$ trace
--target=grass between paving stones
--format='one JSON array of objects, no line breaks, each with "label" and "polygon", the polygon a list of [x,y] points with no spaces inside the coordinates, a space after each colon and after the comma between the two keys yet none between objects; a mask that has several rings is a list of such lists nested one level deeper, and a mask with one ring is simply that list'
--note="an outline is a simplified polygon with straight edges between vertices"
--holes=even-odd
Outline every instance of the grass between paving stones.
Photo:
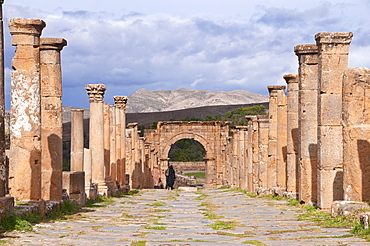
[{"label": "grass between paving stones", "polygon": [[247,231],[242,234],[236,234],[228,232],[218,231],[217,232],[218,235],[230,236],[239,238],[250,237],[254,236],[255,234],[252,232]]},{"label": "grass between paving stones", "polygon": [[145,246],[147,242],[148,241],[135,241],[131,243],[131,246]]},{"label": "grass between paving stones", "polygon": [[268,245],[260,241],[256,240],[249,240],[242,243],[245,244],[250,244],[260,246],[266,246]]},{"label": "grass between paving stones", "polygon": [[149,204],[145,204],[148,206],[165,206],[166,204],[162,202],[155,202],[157,203]]},{"label": "grass between paving stones", "polygon": [[153,230],[164,230],[168,229],[164,226],[156,226],[147,225],[143,226],[144,229]]},{"label": "grass between paving stones", "polygon": [[214,224],[209,225],[212,229],[217,230],[231,230],[235,229],[235,228],[238,224],[237,225],[236,221],[220,221],[218,220],[213,223]]},{"label": "grass between paving stones", "polygon": [[38,215],[30,214],[18,214],[14,212],[10,211],[6,211],[5,215],[2,218],[0,222],[0,232],[11,231],[15,230],[20,231],[33,231],[32,225],[45,221],[59,220],[66,219],[67,216],[78,212],[79,208],[76,203],[71,201],[67,201],[62,204],[59,210],[54,211],[44,217]]}]

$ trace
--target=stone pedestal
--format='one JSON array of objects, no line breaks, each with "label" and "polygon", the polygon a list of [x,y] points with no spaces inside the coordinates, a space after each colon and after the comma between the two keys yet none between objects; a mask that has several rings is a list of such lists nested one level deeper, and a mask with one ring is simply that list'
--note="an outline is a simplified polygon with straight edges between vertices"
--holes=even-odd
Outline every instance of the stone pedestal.
[{"label": "stone pedestal", "polygon": [[40,37],[45,24],[42,20],[34,19],[17,19],[9,19],[9,27],[12,38],[12,45],[16,47],[15,55],[12,61],[12,67],[16,70],[11,73],[11,98],[10,133],[11,139],[9,178],[10,194],[17,200],[37,200],[41,198],[41,145],[40,141],[41,133],[40,92],[40,53],[39,49],[40,41]]},{"label": "stone pedestal", "polygon": [[102,84],[89,84],[84,87],[87,91],[88,96],[90,100],[90,125],[89,144],[89,148],[91,151],[91,171],[92,183],[98,184],[99,194],[109,194],[106,190],[104,175],[104,125],[103,102],[104,95],[106,88],[106,86]]},{"label": "stone pedestal", "polygon": [[72,109],[71,112],[71,142],[70,165],[70,170],[73,172],[79,171],[83,171],[84,169],[84,137],[83,120],[84,110],[82,109]]},{"label": "stone pedestal", "polygon": [[298,170],[298,89],[299,91],[298,82],[299,77],[295,74],[284,75],[287,85],[287,176],[287,192],[289,193],[298,194],[298,176],[297,178]]},{"label": "stone pedestal", "polygon": [[318,33],[315,37],[319,53],[319,61],[318,59],[319,73],[318,120],[318,165],[319,169],[318,178],[318,206],[323,209],[330,209],[331,203],[335,200],[343,200],[343,145],[342,112],[342,78],[344,70],[348,68],[348,59],[349,47],[352,37],[352,33]]},{"label": "stone pedestal", "polygon": [[318,98],[318,46],[311,44],[306,45],[299,45],[295,47],[295,53],[298,57],[299,65],[299,89],[298,112],[298,140],[299,158],[298,175],[299,179],[298,184],[299,200],[307,204],[317,204],[317,198],[317,137],[318,119],[317,114],[318,110],[318,106],[317,102]]},{"label": "stone pedestal", "polygon": [[42,38],[40,48],[40,57],[41,89],[41,117],[42,121],[41,130],[41,153],[42,158],[41,169],[42,187],[41,198],[45,200],[62,200],[62,176],[63,162],[62,131],[62,100],[61,102],[62,92],[61,61],[60,54],[63,47],[67,45],[67,41],[60,38]]}]

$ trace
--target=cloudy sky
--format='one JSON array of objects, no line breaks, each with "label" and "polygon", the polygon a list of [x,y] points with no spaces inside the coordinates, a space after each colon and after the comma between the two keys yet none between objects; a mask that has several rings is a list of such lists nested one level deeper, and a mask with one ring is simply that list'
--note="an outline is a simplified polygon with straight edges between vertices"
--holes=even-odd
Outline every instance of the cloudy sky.
[{"label": "cloudy sky", "polygon": [[221,91],[244,90],[267,95],[266,85],[285,84],[282,78],[284,74],[297,72],[297,58],[293,51],[294,45],[314,43],[314,36],[317,32],[350,31],[354,33],[350,56],[350,67],[370,67],[370,0],[338,0],[334,1],[314,0],[306,1],[286,0],[100,0],[5,0],[4,6],[6,73],[7,77],[6,96],[9,101],[9,76],[14,48],[10,46],[10,36],[6,21],[11,18],[32,18],[43,19],[47,25],[43,32],[43,37],[61,37],[67,39],[68,45],[62,52],[63,86],[63,106],[88,107],[88,99],[83,86],[87,83],[104,83],[108,87],[104,101],[113,104],[113,95],[130,95],[140,88],[151,90],[184,88],[202,90],[217,90]]}]

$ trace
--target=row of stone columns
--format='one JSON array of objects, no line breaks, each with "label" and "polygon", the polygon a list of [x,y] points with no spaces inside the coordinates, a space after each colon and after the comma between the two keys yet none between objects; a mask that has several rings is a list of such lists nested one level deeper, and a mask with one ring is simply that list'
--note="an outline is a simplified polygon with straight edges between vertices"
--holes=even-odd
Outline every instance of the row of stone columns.
[{"label": "row of stone columns", "polygon": [[[367,91],[369,87],[369,69],[362,68],[348,69],[348,56],[352,33],[319,33],[315,36],[316,44],[302,45],[297,45],[294,50],[298,58],[299,65],[298,74],[290,74],[283,76],[287,84],[287,96],[285,96],[285,86],[269,86],[268,90],[270,95],[268,120],[265,116],[252,116],[248,129],[248,150],[249,156],[247,176],[249,180],[245,184],[245,189],[259,193],[267,192],[274,192],[292,197],[298,197],[301,202],[318,205],[321,209],[329,209],[334,200],[366,201],[369,199],[370,181],[370,158],[369,129],[368,125],[369,117],[369,111]],[[233,185],[239,183],[234,181],[228,181]],[[238,135],[234,129],[234,136]]]},{"label": "row of stone columns", "polygon": [[10,19],[9,27],[12,38],[12,45],[17,47],[12,63],[13,70],[11,74],[11,105],[10,128],[9,181],[9,194],[19,200],[35,200],[39,199],[52,200],[60,200],[62,195],[61,183],[62,177],[62,110],[61,99],[62,95],[60,57],[60,52],[67,43],[64,39],[52,38],[40,38],[43,29],[46,25],[42,20],[34,19]]}]

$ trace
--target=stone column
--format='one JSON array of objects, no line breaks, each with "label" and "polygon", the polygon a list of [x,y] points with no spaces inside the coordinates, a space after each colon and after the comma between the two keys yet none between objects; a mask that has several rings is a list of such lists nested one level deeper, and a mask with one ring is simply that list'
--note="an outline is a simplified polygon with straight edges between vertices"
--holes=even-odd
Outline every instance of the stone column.
[{"label": "stone column", "polygon": [[91,162],[92,183],[98,184],[99,194],[106,192],[104,176],[104,126],[103,103],[104,95],[106,88],[106,86],[102,84],[89,84],[84,87],[87,91],[88,96],[90,100],[90,125],[89,144],[89,148],[91,151]]},{"label": "stone column", "polygon": [[246,151],[247,158],[246,167],[247,171],[246,176],[246,189],[248,192],[252,192],[253,190],[253,124],[252,117],[254,118],[256,118],[256,116],[252,116],[250,117],[248,117],[248,125],[247,144],[247,153]]},{"label": "stone column", "polygon": [[278,147],[277,143],[278,125],[278,92],[285,89],[285,86],[268,86],[269,94],[270,98],[269,99],[269,133],[268,138],[269,136],[268,145],[268,158],[269,160],[267,166],[267,188],[276,187],[278,182],[277,177],[277,163]]},{"label": "stone column", "polygon": [[343,117],[344,163],[344,200],[351,201],[365,202],[370,200],[370,167],[369,163],[370,157],[370,104],[369,100],[370,90],[370,69],[366,68],[352,68],[345,71],[343,78]]},{"label": "stone column", "polygon": [[71,143],[70,164],[70,168],[71,172],[83,171],[84,169],[84,130],[83,126],[84,114],[84,110],[82,109],[72,109],[71,112]]},{"label": "stone column", "polygon": [[122,151],[121,144],[121,135],[122,133],[121,128],[121,124],[120,109],[122,106],[120,99],[120,97],[116,96],[114,97],[115,107],[115,125],[116,131],[115,129],[116,135],[116,162],[116,176],[115,174],[116,179],[112,181],[116,181],[122,186],[126,185],[124,184],[126,183],[122,183],[122,178],[124,175],[124,173],[122,173],[122,168],[121,155]]},{"label": "stone column", "polygon": [[111,177],[113,182],[117,181],[117,173],[116,158],[117,160],[116,153],[116,113],[115,115],[116,110],[115,106],[110,106],[110,169],[111,167],[110,171]]},{"label": "stone column", "polygon": [[[252,137],[251,141],[252,149],[252,183],[250,192],[254,192],[259,186],[259,129],[258,116],[253,116],[252,118],[251,116],[252,130]],[[266,152],[266,156],[268,156],[267,154]]]},{"label": "stone column", "polygon": [[298,125],[298,150],[299,156],[298,179],[299,177],[298,184],[299,200],[308,204],[317,204],[317,132],[318,122],[317,113],[318,107],[317,103],[318,95],[318,49],[316,45],[297,45],[294,50],[299,62],[299,87],[298,116],[299,120]]},{"label": "stone column", "polygon": [[7,192],[7,168],[5,163],[6,159],[5,154],[5,123],[4,119],[5,115],[5,101],[4,97],[5,93],[4,65],[4,46],[3,17],[3,13],[2,6],[4,1],[0,0],[0,197],[4,197]]},{"label": "stone column", "polygon": [[118,120],[116,118],[117,126],[118,124],[118,129],[116,129],[116,133],[117,139],[116,138],[117,146],[119,145],[119,152],[118,150],[116,151],[117,159],[119,159],[119,161],[117,167],[118,181],[123,185],[125,185],[126,164],[126,160],[125,156],[126,152],[126,120],[125,113],[126,105],[128,98],[129,97],[123,96],[114,96],[114,99],[117,111],[116,116]]},{"label": "stone column", "polygon": [[298,166],[298,88],[298,75],[294,74],[288,74],[283,76],[287,84],[287,176],[287,192],[291,193],[290,197],[294,196],[296,199],[298,192],[297,182]]},{"label": "stone column", "polygon": [[104,120],[103,118],[104,126],[104,152],[104,180],[109,181],[111,181],[110,166],[110,107],[108,103],[104,103],[103,108],[103,114]]},{"label": "stone column", "polygon": [[22,19],[18,18],[9,20],[9,27],[12,38],[12,45],[16,47],[15,55],[12,61],[12,67],[16,70],[11,73],[11,105],[10,128],[11,142],[9,172],[9,177],[10,195],[15,197],[16,200],[36,200],[41,198],[41,142],[40,144],[41,130],[40,95],[40,55],[39,51],[40,37],[45,24],[42,20],[34,19]]},{"label": "stone column", "polygon": [[62,77],[60,52],[67,43],[66,39],[56,38],[41,38],[40,53],[41,92],[41,118],[42,122],[41,129],[41,151],[42,161],[41,165],[42,187],[42,199],[47,200],[62,200],[62,181],[63,159],[62,130],[62,125],[63,121],[62,116]]},{"label": "stone column", "polygon": [[318,62],[319,72],[318,80],[319,86],[318,107],[318,165],[319,169],[318,176],[318,206],[322,209],[329,209],[333,200],[343,200],[343,149],[342,114],[342,78],[344,70],[348,68],[348,59],[349,47],[352,37],[352,33],[322,33],[316,34],[315,38],[319,53],[319,58]]},{"label": "stone column", "polygon": [[277,186],[283,190],[279,191],[285,191],[286,187],[286,165],[287,143],[287,105],[285,91],[286,86],[284,86],[277,91],[277,101],[278,105],[277,114]]},{"label": "stone column", "polygon": [[259,155],[258,153],[259,167],[258,173],[259,181],[259,187],[265,189],[271,187],[268,187],[269,183],[268,169],[269,155],[268,156],[270,144],[269,137],[269,133],[270,119],[264,116],[258,116],[258,149]]}]

